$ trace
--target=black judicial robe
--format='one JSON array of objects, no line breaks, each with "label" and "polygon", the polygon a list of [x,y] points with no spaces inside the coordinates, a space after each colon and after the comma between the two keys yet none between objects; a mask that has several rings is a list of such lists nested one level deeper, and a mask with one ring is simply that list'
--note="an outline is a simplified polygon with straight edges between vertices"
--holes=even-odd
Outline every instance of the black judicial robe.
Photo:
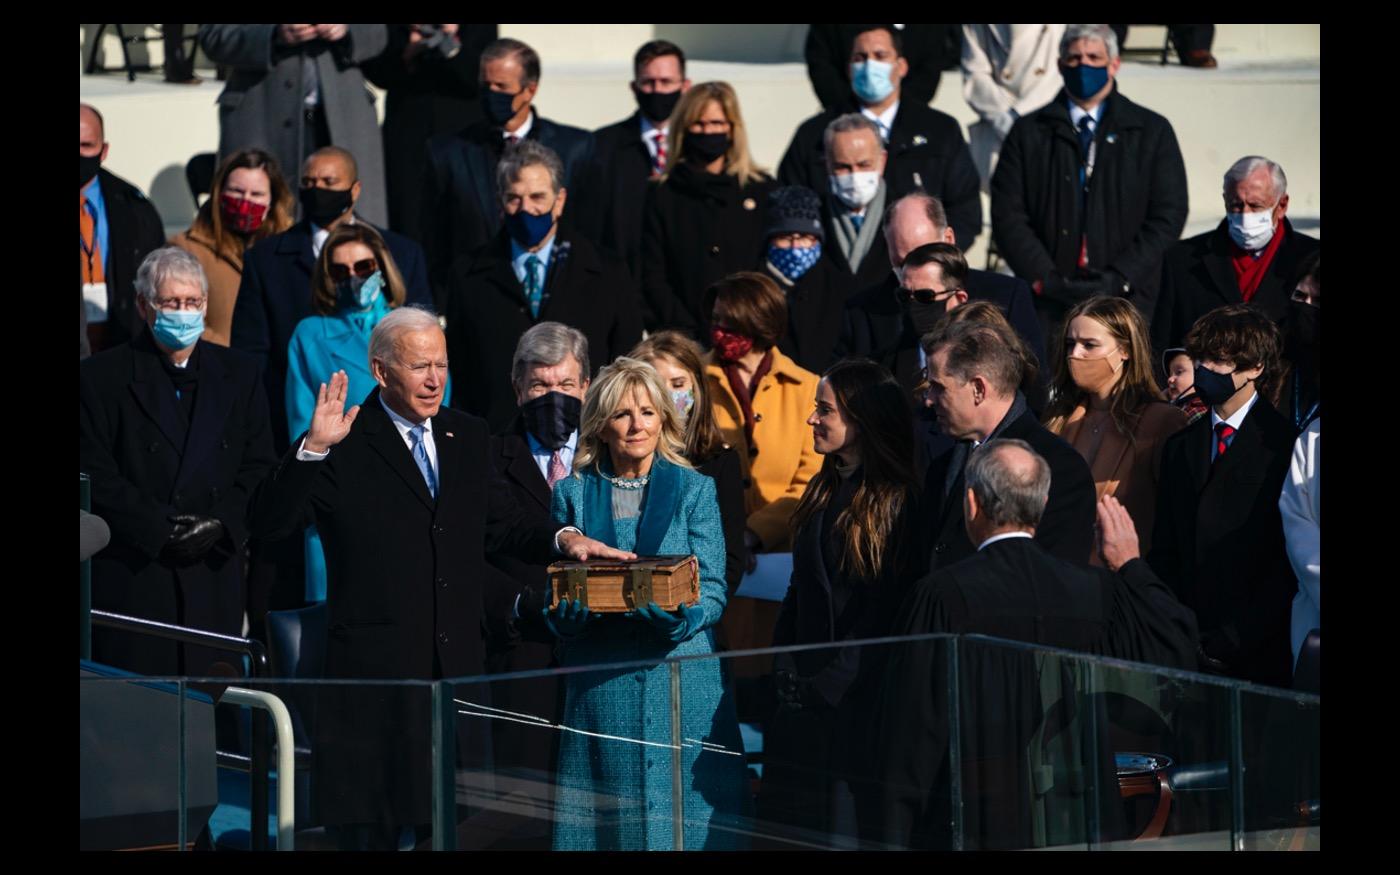
[{"label": "black judicial robe", "polygon": [[[897,615],[892,635],[978,634],[1177,668],[1195,669],[1196,619],[1140,558],[1127,563],[1116,573],[1060,560],[1027,537],[994,542],[966,559],[935,571],[914,585]],[[1067,689],[1075,689],[1074,664],[1059,659],[1039,663],[1033,651],[968,637],[957,641],[965,849],[1023,848],[1032,845],[1031,776],[1027,752],[1043,722],[1069,722],[1077,711],[1103,705],[1072,695],[1060,703],[1042,701],[1041,669],[1061,672]],[[892,648],[876,718],[878,802],[874,809],[864,802],[862,830],[867,839],[898,847],[951,848],[950,813],[948,640],[936,639]],[[1105,715],[1099,711],[1099,838],[1106,841],[1121,837],[1122,815]],[[1061,734],[1061,727],[1047,725],[1042,740]],[[1086,714],[1078,722],[1080,731],[1092,723]],[[1092,739],[1085,739],[1081,750],[1094,750]],[[1060,779],[1060,792],[1072,782]]]}]

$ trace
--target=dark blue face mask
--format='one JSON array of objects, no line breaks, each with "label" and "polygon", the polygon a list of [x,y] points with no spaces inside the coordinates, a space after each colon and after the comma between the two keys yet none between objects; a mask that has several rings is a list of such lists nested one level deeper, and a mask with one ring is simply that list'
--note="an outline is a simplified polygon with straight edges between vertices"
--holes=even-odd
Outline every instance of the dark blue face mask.
[{"label": "dark blue face mask", "polygon": [[1070,95],[1079,100],[1089,99],[1102,90],[1109,80],[1108,67],[1095,67],[1082,63],[1075,67],[1071,67],[1061,64],[1060,69],[1066,89]]},{"label": "dark blue face mask", "polygon": [[504,223],[507,231],[513,240],[526,249],[531,249],[542,241],[550,232],[554,225],[554,218],[551,211],[538,216],[529,214],[522,208],[512,215],[507,215]]},{"label": "dark blue face mask", "polygon": [[515,115],[516,111],[513,107],[513,99],[519,95],[487,90],[481,97],[483,113],[487,120],[498,127],[503,125]]}]

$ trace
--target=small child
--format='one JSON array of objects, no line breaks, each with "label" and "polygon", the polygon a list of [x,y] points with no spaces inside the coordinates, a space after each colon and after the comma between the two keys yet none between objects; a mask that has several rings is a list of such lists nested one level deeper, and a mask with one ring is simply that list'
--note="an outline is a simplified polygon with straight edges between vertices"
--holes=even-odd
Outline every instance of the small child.
[{"label": "small child", "polygon": [[1165,351],[1163,358],[1164,369],[1167,378],[1166,387],[1163,391],[1163,399],[1183,410],[1187,417],[1187,425],[1194,422],[1210,408],[1194,390],[1194,363],[1184,348],[1173,348]]}]

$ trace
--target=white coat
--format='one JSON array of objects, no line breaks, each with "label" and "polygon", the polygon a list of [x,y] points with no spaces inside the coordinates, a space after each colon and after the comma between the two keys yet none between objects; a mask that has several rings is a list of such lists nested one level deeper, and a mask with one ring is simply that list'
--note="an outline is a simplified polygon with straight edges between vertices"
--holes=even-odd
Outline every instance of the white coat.
[{"label": "white coat", "polygon": [[1285,480],[1279,502],[1288,556],[1298,581],[1298,591],[1292,603],[1291,630],[1290,638],[1295,666],[1302,646],[1309,631],[1320,627],[1320,416],[1295,441],[1290,471]]},{"label": "white coat", "polygon": [[1021,118],[1048,104],[1063,86],[1058,67],[1059,43],[1066,24],[964,24],[961,60],[964,97],[981,119],[969,126],[970,148],[985,191],[995,166],[1005,132],[997,129],[992,119],[1014,109]]}]

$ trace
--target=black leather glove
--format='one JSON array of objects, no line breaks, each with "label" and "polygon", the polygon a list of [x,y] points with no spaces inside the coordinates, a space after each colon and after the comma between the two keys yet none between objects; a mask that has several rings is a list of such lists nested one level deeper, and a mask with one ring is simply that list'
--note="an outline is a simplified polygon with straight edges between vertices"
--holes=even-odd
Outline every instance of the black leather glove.
[{"label": "black leather glove", "polygon": [[790,671],[780,669],[774,673],[774,693],[779,711],[794,711],[821,705],[825,702],[812,686],[810,679],[801,677]]},{"label": "black leather glove", "polygon": [[1114,271],[1081,270],[1075,277],[1067,279],[1053,272],[1041,282],[1041,295],[1071,306],[1091,297],[1102,295],[1111,296],[1123,296],[1129,292],[1129,285],[1126,279]]},{"label": "black leather glove", "polygon": [[179,564],[188,564],[200,561],[226,534],[226,530],[222,522],[215,518],[193,514],[177,514],[168,518],[175,526],[161,552],[161,558]]}]

